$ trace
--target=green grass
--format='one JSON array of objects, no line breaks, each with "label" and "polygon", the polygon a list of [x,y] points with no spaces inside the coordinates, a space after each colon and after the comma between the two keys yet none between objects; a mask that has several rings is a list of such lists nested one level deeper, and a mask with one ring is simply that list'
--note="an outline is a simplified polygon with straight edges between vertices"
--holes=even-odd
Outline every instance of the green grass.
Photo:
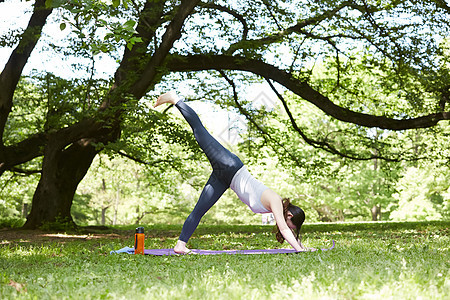
[{"label": "green grass", "polygon": [[[123,254],[110,256],[108,251],[133,245],[133,227],[119,227],[103,231],[93,230],[71,234],[52,235],[47,232],[0,231],[0,298],[39,299],[236,299],[374,299],[450,299],[450,222],[411,223],[353,223],[304,225],[303,243],[312,247],[329,247],[333,238],[336,242],[336,248],[332,251],[283,255],[235,255],[155,257]],[[190,247],[204,249],[252,249],[281,247],[274,240],[270,226],[200,226],[190,241]],[[146,248],[172,248],[178,236],[181,226],[155,225],[146,227]]]}]

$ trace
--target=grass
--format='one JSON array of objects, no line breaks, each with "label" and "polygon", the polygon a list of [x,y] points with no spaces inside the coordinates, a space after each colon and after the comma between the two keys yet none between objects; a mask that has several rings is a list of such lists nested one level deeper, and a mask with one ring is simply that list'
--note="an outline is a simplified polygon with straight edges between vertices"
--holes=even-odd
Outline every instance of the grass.
[{"label": "grass", "polygon": [[[87,232],[68,233],[32,232],[13,230],[0,230],[0,299],[163,299],[303,299],[450,299],[450,222],[411,222],[407,223],[353,223],[304,225],[303,244],[313,247],[329,247],[333,238],[336,242],[336,247],[333,251],[282,255],[237,255],[154,257],[123,254],[110,256],[109,251],[133,245],[133,227],[119,227],[101,231],[91,229]],[[190,241],[190,247],[204,249],[252,249],[281,247],[274,240],[269,226],[200,226]],[[178,236],[181,226],[155,225],[146,227],[146,248],[172,248]]]}]

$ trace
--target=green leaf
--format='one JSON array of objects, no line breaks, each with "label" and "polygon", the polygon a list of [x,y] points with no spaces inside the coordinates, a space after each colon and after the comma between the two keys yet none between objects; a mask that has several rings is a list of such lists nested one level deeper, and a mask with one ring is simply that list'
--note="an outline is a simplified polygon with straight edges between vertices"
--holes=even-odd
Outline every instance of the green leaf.
[{"label": "green leaf", "polygon": [[65,1],[63,0],[46,0],[45,3],[46,8],[54,8],[61,7],[64,3],[65,5]]},{"label": "green leaf", "polygon": [[66,26],[66,23],[61,23],[60,25],[60,29],[61,31],[65,30]]},{"label": "green leaf", "polygon": [[126,21],[123,25],[124,28],[129,29],[133,29],[136,23],[134,20],[130,20]]},{"label": "green leaf", "polygon": [[46,8],[51,8],[53,4],[53,0],[46,0],[45,3]]},{"label": "green leaf", "polygon": [[129,42],[133,44],[138,43],[143,42],[142,38],[140,37],[132,37]]},{"label": "green leaf", "polygon": [[118,7],[120,4],[120,0],[112,0],[113,7]]},{"label": "green leaf", "polygon": [[104,36],[104,40],[106,40],[112,38],[114,35],[112,33],[108,33]]}]

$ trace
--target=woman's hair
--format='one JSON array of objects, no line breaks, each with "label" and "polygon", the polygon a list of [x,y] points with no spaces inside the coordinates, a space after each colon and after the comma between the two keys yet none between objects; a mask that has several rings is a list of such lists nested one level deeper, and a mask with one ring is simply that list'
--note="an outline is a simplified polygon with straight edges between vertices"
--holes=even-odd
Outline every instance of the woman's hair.
[{"label": "woman's hair", "polygon": [[[292,204],[291,205],[290,199],[286,198],[284,198],[283,200],[282,198],[283,209],[283,213],[285,220],[287,220],[288,212],[289,212],[293,215],[291,219],[292,223],[296,226],[295,232],[297,240],[299,239],[299,235],[301,227],[305,219],[305,214],[303,210],[299,207]],[[274,232],[276,232],[276,238],[278,242],[282,243],[284,242],[284,238],[279,229],[277,225],[276,225],[274,229]]]}]

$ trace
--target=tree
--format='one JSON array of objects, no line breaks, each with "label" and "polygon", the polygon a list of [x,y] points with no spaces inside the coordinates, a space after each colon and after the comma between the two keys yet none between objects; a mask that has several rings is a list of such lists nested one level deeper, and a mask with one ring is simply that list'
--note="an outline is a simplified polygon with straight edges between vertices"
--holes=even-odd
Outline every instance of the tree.
[{"label": "tree", "polygon": [[[229,88],[221,92],[230,100],[225,104],[232,105],[252,120],[251,115],[239,100],[239,85],[235,82],[246,73],[265,80],[275,89],[274,82],[316,106],[326,114],[341,121],[352,123],[359,127],[375,127],[393,131],[432,127],[444,120],[450,120],[450,113],[445,109],[450,95],[448,59],[443,38],[448,34],[450,9],[443,0],[411,1],[294,1],[272,2],[264,0],[235,2],[187,0],[175,1],[135,1],[129,0],[106,2],[89,0],[51,1],[36,0],[28,26],[18,38],[18,43],[0,76],[0,176],[7,170],[18,171],[17,167],[37,157],[42,157],[41,177],[33,198],[32,209],[24,227],[35,228],[46,222],[53,222],[59,218],[71,222],[70,209],[75,191],[88,170],[95,156],[111,144],[121,140],[121,133],[134,107],[159,85],[169,87],[180,72],[195,79],[198,84],[206,83],[208,75],[222,80],[216,84]],[[103,51],[119,58],[120,64],[111,80],[108,91],[99,98],[94,108],[85,111],[76,103],[77,110],[83,112],[75,122],[61,126],[63,122],[38,130],[19,141],[10,142],[5,137],[5,126],[10,118],[15,90],[23,69],[53,8],[62,11],[61,30],[69,26],[73,32],[70,46],[64,46],[62,51],[91,58]],[[296,124],[302,114],[293,114],[287,101],[276,91],[290,121],[290,125],[306,143],[342,156],[365,160],[378,158],[393,159],[389,152],[365,151],[360,153],[339,148],[336,141],[311,137]],[[399,106],[387,111],[360,105],[366,87],[342,80],[354,68],[375,69],[373,82],[364,83],[374,88],[383,87],[373,102],[382,107],[389,105],[389,96],[410,104],[406,110]],[[324,61],[333,56],[330,70],[333,74],[332,89],[324,88],[311,77],[315,61]],[[255,121],[253,125],[269,139],[271,134]],[[161,118],[161,112],[146,110],[155,119]],[[367,147],[379,150],[379,144],[368,142]],[[205,85],[203,96],[211,92]],[[87,95],[91,92],[87,84]]]}]

